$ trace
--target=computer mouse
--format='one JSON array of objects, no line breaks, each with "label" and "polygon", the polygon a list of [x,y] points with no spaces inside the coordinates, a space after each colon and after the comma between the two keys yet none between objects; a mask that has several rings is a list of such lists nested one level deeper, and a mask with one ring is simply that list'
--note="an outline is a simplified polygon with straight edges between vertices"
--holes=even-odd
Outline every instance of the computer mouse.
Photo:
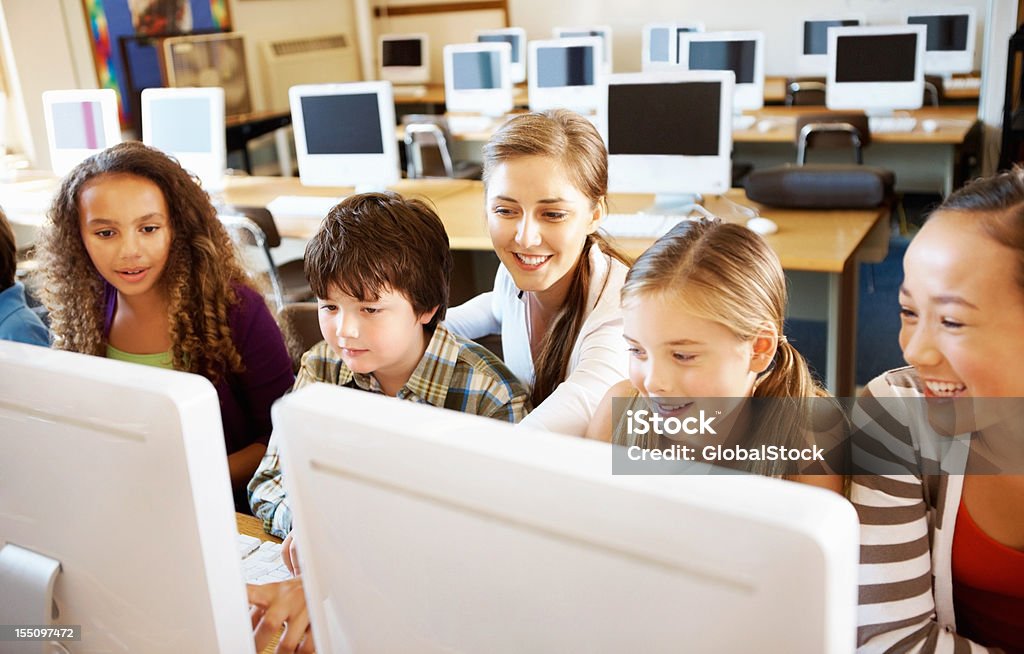
[{"label": "computer mouse", "polygon": [[763,119],[758,122],[757,126],[757,130],[761,133],[765,133],[771,131],[776,128],[776,124],[774,121]]},{"label": "computer mouse", "polygon": [[921,127],[924,132],[931,133],[935,132],[938,128],[938,122],[933,119],[926,119],[920,122]]},{"label": "computer mouse", "polygon": [[747,228],[761,235],[768,235],[776,233],[778,230],[778,225],[770,219],[758,216],[749,219],[746,224]]}]

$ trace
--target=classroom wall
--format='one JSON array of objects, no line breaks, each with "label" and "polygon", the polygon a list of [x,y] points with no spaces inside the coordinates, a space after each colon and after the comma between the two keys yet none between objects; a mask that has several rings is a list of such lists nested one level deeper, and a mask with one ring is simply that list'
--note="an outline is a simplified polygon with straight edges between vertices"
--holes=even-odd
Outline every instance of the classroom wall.
[{"label": "classroom wall", "polygon": [[812,17],[837,12],[863,13],[869,22],[889,23],[900,22],[903,10],[961,6],[974,6],[979,18],[976,45],[975,70],[980,69],[983,35],[982,28],[988,0],[930,0],[926,1],[856,0],[777,0],[773,2],[754,1],[709,3],[697,0],[641,0],[637,3],[618,0],[568,0],[561,2],[546,0],[509,0],[511,24],[525,28],[529,39],[550,38],[552,26],[610,25],[613,30],[613,62],[616,73],[640,71],[641,30],[645,23],[663,21],[702,21],[708,30],[760,30],[765,32],[765,70],[767,75],[787,75],[795,72],[795,62],[802,37],[800,21],[803,17]]}]

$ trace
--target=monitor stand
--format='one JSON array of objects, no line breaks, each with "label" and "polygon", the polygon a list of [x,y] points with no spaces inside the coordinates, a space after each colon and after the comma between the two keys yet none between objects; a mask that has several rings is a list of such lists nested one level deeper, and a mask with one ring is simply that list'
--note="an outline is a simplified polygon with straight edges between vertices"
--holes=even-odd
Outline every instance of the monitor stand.
[{"label": "monitor stand", "polygon": [[420,84],[416,85],[392,85],[392,92],[394,97],[407,98],[420,98],[426,96],[429,88],[425,85]]},{"label": "monitor stand", "polygon": [[375,193],[382,193],[389,190],[386,184],[374,183],[368,183],[364,184],[359,184],[354,187],[354,194]]},{"label": "monitor stand", "polygon": [[60,571],[60,562],[56,560],[7,542],[0,550],[0,586],[4,591],[0,598],[0,625],[22,625],[44,626],[53,624],[55,608],[53,593],[55,582]]},{"label": "monitor stand", "polygon": [[654,204],[640,211],[639,213],[658,215],[674,215],[685,217],[692,213],[696,213],[708,218],[716,217],[702,206],[703,199],[700,194],[656,194]]}]

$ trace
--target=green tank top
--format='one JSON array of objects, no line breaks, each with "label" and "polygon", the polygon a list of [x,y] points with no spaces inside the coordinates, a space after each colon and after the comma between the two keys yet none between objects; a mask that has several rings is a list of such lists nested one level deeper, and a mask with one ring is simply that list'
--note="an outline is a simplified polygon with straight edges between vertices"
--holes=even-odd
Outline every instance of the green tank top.
[{"label": "green tank top", "polygon": [[173,361],[170,351],[152,354],[135,354],[124,352],[108,344],[106,354],[107,358],[166,369],[173,369]]}]

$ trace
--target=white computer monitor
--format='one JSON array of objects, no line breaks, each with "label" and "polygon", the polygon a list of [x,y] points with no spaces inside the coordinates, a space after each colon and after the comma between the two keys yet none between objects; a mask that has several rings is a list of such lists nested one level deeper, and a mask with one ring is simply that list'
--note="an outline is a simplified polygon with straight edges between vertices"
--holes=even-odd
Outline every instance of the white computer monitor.
[{"label": "white computer monitor", "polygon": [[531,111],[542,111],[555,108],[567,108],[583,113],[597,112],[604,102],[605,86],[605,76],[601,63],[602,40],[597,37],[580,37],[529,42],[528,104]]},{"label": "white computer monitor", "polygon": [[733,70],[735,77],[733,109],[735,113],[762,108],[764,103],[764,33],[756,31],[737,31],[733,32],[703,32],[679,33],[678,38],[678,64],[685,70]]},{"label": "white computer monitor", "polygon": [[[657,212],[688,211],[698,195],[709,194],[718,195],[727,191],[731,184],[732,116],[734,77],[733,71],[674,71],[670,72],[619,74],[609,77],[606,104],[598,121],[608,149],[609,191],[626,193],[654,193],[658,195]],[[636,120],[640,112],[644,119]]]},{"label": "white computer monitor", "polygon": [[923,60],[925,49],[925,27],[921,25],[890,25],[885,26],[850,27],[830,28],[828,32],[828,69],[826,85],[826,106],[831,109],[856,109],[876,113],[882,113],[896,109],[916,109],[922,106],[924,90]]},{"label": "white computer monitor", "polygon": [[927,28],[926,49],[924,60],[924,73],[949,76],[955,73],[966,73],[974,71],[974,58],[976,27],[976,14],[974,8],[965,6],[906,12],[904,16],[905,23],[923,25]]},{"label": "white computer monitor", "polygon": [[610,74],[613,69],[612,36],[612,29],[608,26],[592,26],[588,27],[556,27],[552,30],[554,38],[566,38],[599,37],[602,43],[602,69],[605,75]]},{"label": "white computer monitor", "polygon": [[429,36],[423,32],[416,34],[384,34],[379,37],[379,72],[380,80],[389,81],[397,85],[410,84],[426,84],[430,79]]},{"label": "white computer monitor", "polygon": [[510,69],[511,46],[506,42],[478,42],[478,43],[446,45],[444,50],[445,100],[446,109],[451,112],[470,112],[502,117],[514,107]]},{"label": "white computer monitor", "polygon": [[827,55],[828,41],[828,29],[832,27],[854,27],[863,25],[865,21],[864,16],[860,14],[842,14],[809,18],[802,21],[802,38],[797,59],[797,69],[800,75],[825,77],[828,70],[828,59]]},{"label": "white computer monitor", "polygon": [[[0,340],[0,442],[10,462],[0,481],[0,624],[81,625],[81,642],[67,642],[68,651],[174,653],[184,652],[253,653],[254,648],[237,542],[235,517],[217,394],[210,382],[201,376]],[[56,563],[61,567],[52,586],[49,582]]]},{"label": "white computer monitor", "polygon": [[176,158],[182,167],[198,177],[204,187],[209,191],[223,189],[226,164],[225,99],[223,88],[215,87],[203,88],[194,87],[190,88],[149,88],[141,92],[142,139],[145,144],[155,147]]},{"label": "white computer monitor", "polygon": [[382,190],[400,179],[395,123],[394,102],[390,83],[377,81],[339,84],[304,85],[290,87],[289,94],[301,184],[311,186],[355,186],[358,191]]},{"label": "white computer monitor", "polygon": [[649,71],[660,65],[674,64],[678,61],[677,54],[678,35],[684,32],[704,32],[704,24],[697,22],[691,23],[651,23],[644,26],[642,34],[642,52],[641,59],[643,72]]},{"label": "white computer monitor", "polygon": [[57,176],[62,177],[86,158],[122,141],[119,127],[116,91],[109,89],[93,89],[89,90],[56,90],[43,92],[43,106],[52,170]]},{"label": "white computer monitor", "polygon": [[855,646],[859,541],[857,517],[849,502],[829,491],[766,477],[611,475],[612,446],[573,437],[518,429],[505,423],[319,383],[287,396],[274,406],[275,435],[282,443],[283,478],[295,518],[295,532],[315,641],[320,652],[785,652],[789,654],[849,653]]},{"label": "white computer monitor", "polygon": [[527,69],[526,34],[524,28],[514,27],[500,29],[480,30],[476,32],[476,38],[478,42],[506,42],[511,46],[510,64],[510,71],[512,83],[517,84],[527,80]]}]

